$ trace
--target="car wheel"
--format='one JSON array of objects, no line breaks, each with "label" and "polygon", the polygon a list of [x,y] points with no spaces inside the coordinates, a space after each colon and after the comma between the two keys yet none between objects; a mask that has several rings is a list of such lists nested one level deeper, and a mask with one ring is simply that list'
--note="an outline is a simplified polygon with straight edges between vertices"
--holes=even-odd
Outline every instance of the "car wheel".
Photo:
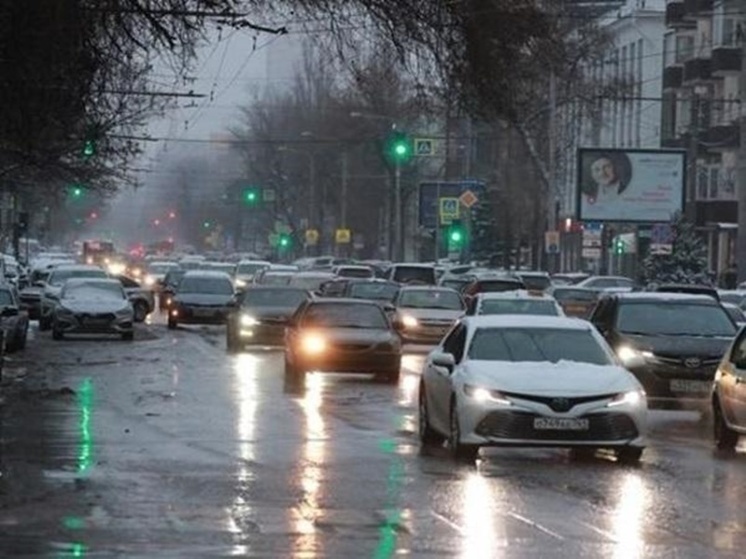
[{"label": "car wheel", "polygon": [[729,427],[726,422],[718,399],[713,400],[713,431],[715,444],[718,450],[727,451],[733,451],[738,443],[739,435]]},{"label": "car wheel", "polygon": [[177,328],[177,322],[173,317],[169,316],[167,325],[168,329],[170,329],[172,330]]},{"label": "car wheel", "polygon": [[292,383],[302,383],[305,379],[305,371],[298,367],[291,364],[287,358],[285,358],[284,369],[285,379]]},{"label": "car wheel", "polygon": [[419,404],[418,425],[419,437],[423,446],[436,446],[441,445],[446,438],[431,428],[429,418],[429,414],[425,392],[424,384],[421,384],[419,391]]},{"label": "car wheel", "polygon": [[51,327],[52,331],[52,338],[55,340],[61,340],[64,338],[64,334],[62,330],[56,325],[53,324]]},{"label": "car wheel", "polygon": [[128,332],[123,332],[121,335],[122,340],[125,341],[132,341],[134,338],[134,334],[133,330]]},{"label": "car wheel", "polygon": [[640,447],[634,447],[628,446],[616,450],[616,456],[618,462],[626,465],[635,465],[639,463],[644,449]]},{"label": "car wheel", "polygon": [[448,440],[448,444],[451,455],[455,460],[471,463],[476,460],[479,450],[479,446],[471,444],[462,444],[459,420],[455,402],[452,402],[450,412],[450,427]]},{"label": "car wheel", "polygon": [[137,322],[144,322],[148,314],[149,308],[148,304],[144,301],[136,301],[133,306],[134,312],[134,320]]},{"label": "car wheel", "polygon": [[21,350],[25,349],[27,344],[28,327],[26,327],[22,332],[19,338],[17,346],[18,349]]}]

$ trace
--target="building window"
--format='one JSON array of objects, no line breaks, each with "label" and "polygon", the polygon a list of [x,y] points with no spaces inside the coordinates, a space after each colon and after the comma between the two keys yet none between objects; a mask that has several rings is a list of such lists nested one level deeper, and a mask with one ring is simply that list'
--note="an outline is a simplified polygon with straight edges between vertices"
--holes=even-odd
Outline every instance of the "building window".
[{"label": "building window", "polygon": [[694,53],[694,37],[690,35],[677,35],[676,38],[675,63],[682,64],[687,60],[692,58]]},{"label": "building window", "polygon": [[735,167],[727,166],[719,162],[714,163],[706,163],[697,165],[697,200],[702,201],[728,201],[736,199],[736,172]]}]

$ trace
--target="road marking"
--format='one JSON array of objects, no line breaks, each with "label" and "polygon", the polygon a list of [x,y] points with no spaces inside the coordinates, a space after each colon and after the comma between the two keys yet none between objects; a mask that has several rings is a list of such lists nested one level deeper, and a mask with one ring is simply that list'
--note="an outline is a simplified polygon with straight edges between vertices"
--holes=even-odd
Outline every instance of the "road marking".
[{"label": "road marking", "polygon": [[612,542],[616,544],[620,543],[620,540],[612,533],[585,522],[583,521],[579,521],[579,525],[580,524],[603,536],[608,539]]},{"label": "road marking", "polygon": [[457,532],[462,536],[466,536],[465,530],[460,526],[446,517],[436,512],[431,510],[431,515],[435,518],[446,524]]},{"label": "road marking", "polygon": [[556,539],[564,541],[565,539],[564,537],[543,526],[542,525],[527,518],[519,514],[509,510],[506,514],[511,517],[552,537]]}]

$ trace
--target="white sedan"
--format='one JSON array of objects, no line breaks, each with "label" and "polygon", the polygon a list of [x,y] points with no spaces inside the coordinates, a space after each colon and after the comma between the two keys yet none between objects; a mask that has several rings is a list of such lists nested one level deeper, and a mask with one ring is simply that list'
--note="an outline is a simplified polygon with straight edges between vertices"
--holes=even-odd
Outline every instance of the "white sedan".
[{"label": "white sedan", "polygon": [[575,318],[516,315],[489,315],[464,318],[460,320],[425,361],[419,393],[419,434],[423,445],[439,445],[446,440],[454,458],[474,461],[481,446],[574,447],[584,451],[612,449],[620,462],[637,463],[645,446],[647,404],[643,388],[633,375],[621,366],[612,351],[590,323]]}]

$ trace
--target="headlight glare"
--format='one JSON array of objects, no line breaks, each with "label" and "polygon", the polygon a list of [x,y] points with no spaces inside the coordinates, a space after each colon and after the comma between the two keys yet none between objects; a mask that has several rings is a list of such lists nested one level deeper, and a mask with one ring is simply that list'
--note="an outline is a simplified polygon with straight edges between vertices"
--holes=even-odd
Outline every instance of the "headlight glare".
[{"label": "headlight glare", "polygon": [[302,338],[301,347],[305,353],[312,354],[318,354],[323,353],[326,349],[326,341],[320,334],[307,334]]},{"label": "headlight glare", "polygon": [[409,315],[403,315],[401,319],[401,322],[404,327],[409,328],[416,328],[419,324],[418,320],[413,316]]},{"label": "headlight glare", "polygon": [[247,283],[244,279],[237,279],[236,282],[235,281],[237,287],[246,287]]},{"label": "headlight glare", "polygon": [[492,390],[485,388],[467,384],[464,384],[463,389],[465,394],[469,397],[481,403],[490,402],[508,406],[512,405],[512,402],[498,390]]},{"label": "headlight glare", "polygon": [[649,351],[641,351],[630,346],[622,346],[617,349],[616,353],[619,358],[623,363],[627,364],[636,360],[644,360],[653,357],[653,353]]},{"label": "headlight glare", "polygon": [[645,392],[641,390],[636,390],[617,394],[607,405],[607,407],[614,407],[622,405],[638,406],[645,402]]},{"label": "headlight glare", "polygon": [[242,326],[246,327],[250,327],[255,326],[259,324],[259,322],[255,317],[248,315],[243,314],[245,315],[241,315],[240,320]]}]

